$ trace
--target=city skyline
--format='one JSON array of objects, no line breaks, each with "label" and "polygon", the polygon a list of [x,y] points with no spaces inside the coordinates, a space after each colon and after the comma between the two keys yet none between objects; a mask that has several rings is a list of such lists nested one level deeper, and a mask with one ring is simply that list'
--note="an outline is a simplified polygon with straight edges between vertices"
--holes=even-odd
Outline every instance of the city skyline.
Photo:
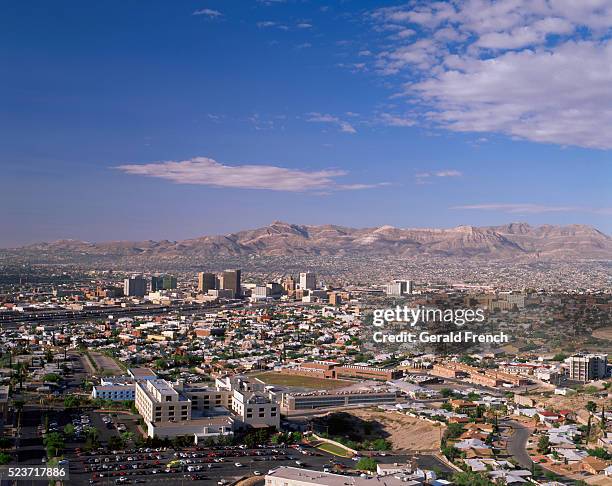
[{"label": "city skyline", "polygon": [[340,5],[289,1],[250,1],[234,5],[218,1],[167,3],[86,5],[65,1],[63,10],[39,1],[5,7],[1,51],[6,68],[0,122],[5,138],[0,155],[4,231],[0,237],[0,248],[67,238],[90,241],[184,239],[261,227],[275,220],[314,225],[424,227],[483,226],[522,221],[532,224],[589,224],[609,235],[612,231],[610,147],[610,76],[612,7],[603,1],[573,6],[560,2],[439,2],[345,2]]}]

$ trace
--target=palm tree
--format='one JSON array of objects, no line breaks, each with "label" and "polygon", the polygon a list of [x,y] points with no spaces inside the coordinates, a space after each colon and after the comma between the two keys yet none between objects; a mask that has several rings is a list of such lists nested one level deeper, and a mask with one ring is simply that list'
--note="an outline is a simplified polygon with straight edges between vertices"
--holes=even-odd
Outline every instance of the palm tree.
[{"label": "palm tree", "polygon": [[13,404],[17,412],[17,429],[19,430],[21,426],[22,413],[25,403],[23,400],[14,400]]}]

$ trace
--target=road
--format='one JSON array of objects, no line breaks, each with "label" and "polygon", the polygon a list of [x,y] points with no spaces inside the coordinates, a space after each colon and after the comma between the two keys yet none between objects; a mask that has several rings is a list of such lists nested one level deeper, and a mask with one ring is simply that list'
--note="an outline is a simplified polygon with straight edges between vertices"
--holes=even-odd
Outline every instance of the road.
[{"label": "road", "polygon": [[503,422],[503,425],[507,425],[513,429],[513,432],[507,440],[507,448],[508,452],[518,463],[523,469],[531,470],[533,463],[529,456],[526,449],[526,445],[529,438],[533,431],[533,428],[529,428],[518,422],[510,420]]}]

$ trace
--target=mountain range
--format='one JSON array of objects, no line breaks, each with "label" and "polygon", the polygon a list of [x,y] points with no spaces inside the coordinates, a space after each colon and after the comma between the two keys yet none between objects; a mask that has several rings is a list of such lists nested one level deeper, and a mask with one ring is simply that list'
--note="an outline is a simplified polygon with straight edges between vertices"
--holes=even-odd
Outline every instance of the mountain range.
[{"label": "mountain range", "polygon": [[81,260],[85,256],[89,258],[120,258],[155,259],[223,257],[256,255],[265,256],[323,256],[362,255],[398,257],[429,256],[501,259],[520,257],[554,259],[612,259],[612,238],[588,225],[551,225],[531,226],[525,223],[512,223],[507,225],[482,227],[462,226],[447,229],[401,228],[386,226],[359,229],[335,225],[300,225],[277,221],[268,226],[224,235],[206,236],[179,241],[119,241],[92,243],[72,240],[64,240],[48,243],[39,243],[0,252],[6,259],[12,256],[36,256],[36,260]]}]

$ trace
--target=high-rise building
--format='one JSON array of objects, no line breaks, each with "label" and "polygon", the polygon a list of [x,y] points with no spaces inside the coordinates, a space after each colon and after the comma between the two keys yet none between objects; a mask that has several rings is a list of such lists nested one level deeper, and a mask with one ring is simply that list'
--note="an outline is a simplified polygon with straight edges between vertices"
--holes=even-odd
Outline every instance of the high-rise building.
[{"label": "high-rise building", "polygon": [[124,292],[125,296],[131,296],[142,297],[145,295],[147,288],[147,283],[145,279],[140,275],[136,275],[129,278],[124,279]]},{"label": "high-rise building", "polygon": [[220,288],[226,290],[232,290],[235,298],[241,296],[241,270],[237,269],[223,271],[220,280]]},{"label": "high-rise building", "polygon": [[151,292],[155,292],[159,290],[163,290],[163,276],[155,276],[155,275],[151,277]]},{"label": "high-rise building", "polygon": [[569,368],[570,379],[584,382],[605,378],[607,374],[607,355],[603,354],[579,354],[570,357],[567,361]]},{"label": "high-rise building", "polygon": [[396,280],[386,285],[385,290],[386,295],[391,296],[401,296],[413,293],[413,282],[409,280],[406,281],[402,280]]},{"label": "high-rise building", "polygon": [[198,291],[203,292],[208,292],[208,290],[213,290],[217,288],[216,276],[214,273],[200,272],[198,274]]},{"label": "high-rise building", "polygon": [[163,288],[166,290],[176,289],[177,287],[177,279],[176,277],[172,275],[167,274],[163,276]]},{"label": "high-rise building", "polygon": [[314,273],[308,272],[300,273],[300,288],[303,290],[312,290],[316,289],[316,277]]},{"label": "high-rise building", "polygon": [[284,278],[282,283],[283,289],[286,294],[291,296],[294,294],[296,286],[296,282],[292,276],[287,276],[289,277]]},{"label": "high-rise building", "polygon": [[154,292],[160,290],[169,290],[177,288],[177,279],[174,275],[164,274],[164,275],[151,276],[151,291]]},{"label": "high-rise building", "polygon": [[329,304],[334,306],[338,306],[342,304],[342,298],[340,293],[336,292],[331,292],[328,297],[329,301]]}]

